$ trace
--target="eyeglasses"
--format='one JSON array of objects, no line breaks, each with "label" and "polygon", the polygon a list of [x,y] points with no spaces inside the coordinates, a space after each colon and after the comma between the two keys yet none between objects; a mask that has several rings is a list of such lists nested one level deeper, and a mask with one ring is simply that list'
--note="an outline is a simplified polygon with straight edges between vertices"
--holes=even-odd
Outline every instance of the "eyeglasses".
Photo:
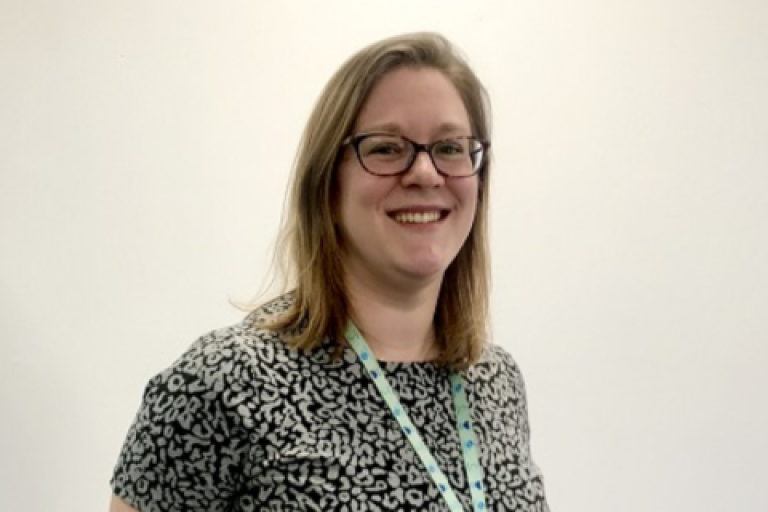
[{"label": "eyeglasses", "polygon": [[405,173],[410,169],[420,152],[427,152],[435,168],[442,175],[448,177],[467,177],[476,174],[481,168],[490,143],[471,136],[454,137],[440,140],[427,144],[421,144],[402,136],[384,133],[366,133],[348,137],[343,143],[343,146],[351,145],[354,149],[360,164],[368,173],[379,176],[391,176]]}]

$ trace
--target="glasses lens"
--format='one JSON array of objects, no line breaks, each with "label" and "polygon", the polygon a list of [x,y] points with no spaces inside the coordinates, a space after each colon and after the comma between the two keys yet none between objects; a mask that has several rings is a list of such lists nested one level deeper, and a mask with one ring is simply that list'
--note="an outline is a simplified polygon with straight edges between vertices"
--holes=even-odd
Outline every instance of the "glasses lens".
[{"label": "glasses lens", "polygon": [[400,137],[387,135],[373,135],[363,138],[359,143],[358,150],[361,161],[365,168],[375,174],[379,174],[383,175],[400,173],[406,168],[410,161],[414,150],[413,146],[408,142]]},{"label": "glasses lens", "polygon": [[432,153],[435,163],[443,173],[456,176],[463,176],[470,175],[477,171],[482,163],[483,153],[483,147],[481,143],[474,138],[462,137],[463,138],[448,139],[435,143],[432,149]]}]

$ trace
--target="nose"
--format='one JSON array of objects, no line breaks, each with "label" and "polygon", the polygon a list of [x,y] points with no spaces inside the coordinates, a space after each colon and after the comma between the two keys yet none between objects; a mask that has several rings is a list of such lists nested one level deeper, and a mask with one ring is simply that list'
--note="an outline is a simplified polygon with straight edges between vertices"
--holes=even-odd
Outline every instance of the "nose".
[{"label": "nose", "polygon": [[404,186],[411,186],[434,187],[442,186],[445,182],[444,176],[438,172],[428,152],[426,151],[421,151],[416,154],[415,159],[410,167],[402,176],[402,182]]}]

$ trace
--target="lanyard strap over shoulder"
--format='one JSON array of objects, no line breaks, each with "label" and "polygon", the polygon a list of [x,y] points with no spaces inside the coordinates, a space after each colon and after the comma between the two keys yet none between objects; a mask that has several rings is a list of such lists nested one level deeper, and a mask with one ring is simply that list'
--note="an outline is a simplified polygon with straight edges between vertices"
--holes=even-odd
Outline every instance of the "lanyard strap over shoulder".
[{"label": "lanyard strap over shoulder", "polygon": [[[357,354],[372,380],[418,456],[452,512],[463,512],[462,506],[447,478],[440,468],[404,409],[364,338],[354,324],[350,321],[347,326],[346,335],[348,341]],[[482,469],[480,465],[478,452],[479,448],[472,426],[469,406],[462,377],[454,371],[450,372],[451,390],[466,474],[475,511],[485,511],[485,500]]]}]

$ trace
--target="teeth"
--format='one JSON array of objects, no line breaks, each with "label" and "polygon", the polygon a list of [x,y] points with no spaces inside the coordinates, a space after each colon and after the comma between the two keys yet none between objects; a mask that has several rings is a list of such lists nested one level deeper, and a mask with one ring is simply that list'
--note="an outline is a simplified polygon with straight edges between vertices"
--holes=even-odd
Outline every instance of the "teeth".
[{"label": "teeth", "polygon": [[435,212],[411,213],[399,213],[394,216],[394,218],[397,222],[404,223],[423,223],[434,222],[440,219],[440,212],[434,211]]}]

